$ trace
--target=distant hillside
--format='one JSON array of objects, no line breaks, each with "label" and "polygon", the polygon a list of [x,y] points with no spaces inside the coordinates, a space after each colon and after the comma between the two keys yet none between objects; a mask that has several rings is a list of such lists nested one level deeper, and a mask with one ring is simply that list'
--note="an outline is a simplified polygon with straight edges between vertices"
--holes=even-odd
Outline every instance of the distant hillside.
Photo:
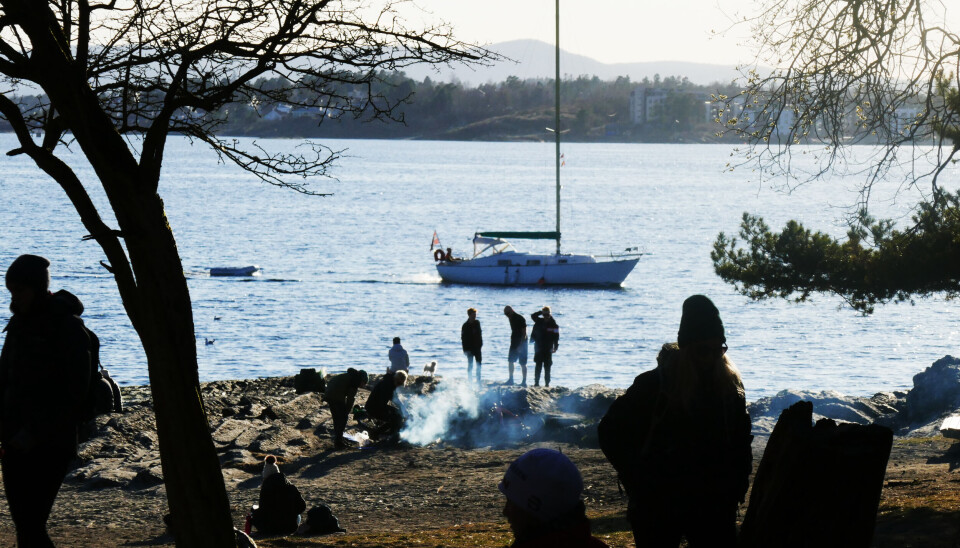
[{"label": "distant hillside", "polygon": [[[409,77],[420,80],[428,76],[433,80],[442,82],[457,81],[472,86],[490,82],[501,82],[511,75],[522,79],[533,78],[552,78],[554,74],[554,45],[536,40],[517,40],[490,45],[489,49],[517,62],[505,61],[490,67],[473,67],[457,66],[432,68],[427,65],[404,69]],[[645,77],[652,80],[657,73],[663,78],[669,76],[685,76],[694,84],[707,85],[719,82],[726,85],[738,77],[735,66],[675,61],[666,61],[610,64],[602,63],[587,57],[566,52],[561,49],[561,69],[562,77],[583,75],[596,76],[603,80],[612,80],[620,76],[629,76],[632,82],[641,82]]]}]

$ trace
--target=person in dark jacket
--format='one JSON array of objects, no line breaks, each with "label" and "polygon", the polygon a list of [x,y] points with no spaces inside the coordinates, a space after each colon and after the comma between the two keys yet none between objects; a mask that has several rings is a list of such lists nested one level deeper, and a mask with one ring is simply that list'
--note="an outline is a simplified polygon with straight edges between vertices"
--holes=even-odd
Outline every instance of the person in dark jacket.
[{"label": "person in dark jacket", "polygon": [[262,535],[288,535],[297,531],[301,521],[301,515],[306,509],[306,504],[299,490],[279,470],[276,457],[270,455],[265,458],[261,488],[259,498],[259,504],[252,513],[253,525]]},{"label": "person in dark jacket", "polygon": [[535,380],[534,386],[538,386],[542,370],[544,377],[544,385],[549,387],[550,381],[550,370],[552,366],[552,355],[558,350],[559,336],[559,329],[555,320],[552,316],[550,306],[544,306],[541,310],[532,314],[534,325],[531,331],[531,338],[534,342]]},{"label": "person in dark jacket", "polygon": [[750,417],[746,410],[744,391],[740,374],[728,357],[723,325],[717,309],[706,296],[695,295],[684,301],[677,343],[664,344],[657,358],[658,366],[638,376],[630,388],[613,403],[599,425],[598,431],[601,448],[617,472],[629,495],[628,516],[637,546],[677,547],[685,536],[690,547],[735,547],[737,534],[736,519],[738,504],[745,500],[752,465]]},{"label": "person in dark jacket", "polygon": [[481,349],[483,344],[482,335],[482,331],[480,323],[477,319],[477,311],[474,307],[467,310],[468,318],[461,327],[461,340],[463,352],[467,359],[468,364],[467,379],[471,376],[474,364],[474,359],[476,362],[476,379],[479,384],[481,377],[482,356]]},{"label": "person in dark jacket", "polygon": [[515,539],[512,548],[603,548],[607,545],[591,535],[590,524],[585,513],[585,506],[580,497],[583,490],[582,477],[573,462],[560,452],[551,449],[539,448],[527,452],[516,459],[508,468],[498,486],[500,491],[506,498],[503,514],[507,519]]},{"label": "person in dark jacket", "polygon": [[18,546],[41,547],[54,546],[46,531],[46,522],[70,462],[77,455],[78,418],[82,416],[84,403],[90,381],[92,343],[77,313],[82,313],[82,304],[74,296],[62,291],[56,297],[49,292],[49,260],[35,255],[21,255],[10,266],[6,274],[6,286],[11,294],[10,310],[13,314],[5,329],[6,336],[0,356],[0,442],[3,448],[2,465],[3,481],[12,519],[16,528]]},{"label": "person in dark jacket", "polygon": [[370,417],[385,424],[381,434],[388,434],[392,435],[397,433],[403,428],[403,416],[397,407],[391,404],[397,388],[403,386],[407,379],[407,373],[401,370],[393,374],[384,375],[373,387],[364,407]]},{"label": "person in dark jacket", "polygon": [[333,433],[334,447],[339,450],[345,447],[343,434],[359,388],[366,385],[368,381],[368,374],[363,370],[357,370],[353,368],[348,368],[347,372],[333,376],[327,383],[323,397],[330,407],[333,425]]},{"label": "person in dark jacket", "polygon": [[509,378],[507,382],[508,386],[514,384],[514,363],[519,362],[522,374],[522,379],[521,386],[526,386],[527,374],[527,350],[528,342],[526,330],[526,321],[521,314],[514,311],[509,305],[504,308],[504,313],[508,318],[511,329],[511,335],[510,344],[508,352],[508,366]]}]

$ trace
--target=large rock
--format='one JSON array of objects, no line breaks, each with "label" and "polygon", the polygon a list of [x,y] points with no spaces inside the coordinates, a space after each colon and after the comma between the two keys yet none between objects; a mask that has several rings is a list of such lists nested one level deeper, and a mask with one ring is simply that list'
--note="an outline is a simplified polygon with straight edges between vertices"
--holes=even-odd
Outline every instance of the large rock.
[{"label": "large rock", "polygon": [[943,415],[960,407],[960,359],[948,355],[936,361],[924,371],[913,377],[914,388],[907,393],[906,400],[905,418],[909,421],[916,423]]},{"label": "large rock", "polygon": [[814,420],[826,418],[857,424],[871,424],[881,418],[897,412],[901,402],[896,393],[880,393],[870,398],[848,396],[832,390],[824,391],[784,390],[771,397],[762,398],[748,405],[754,432],[758,434],[770,434],[782,411],[801,401],[810,401],[813,405]]}]

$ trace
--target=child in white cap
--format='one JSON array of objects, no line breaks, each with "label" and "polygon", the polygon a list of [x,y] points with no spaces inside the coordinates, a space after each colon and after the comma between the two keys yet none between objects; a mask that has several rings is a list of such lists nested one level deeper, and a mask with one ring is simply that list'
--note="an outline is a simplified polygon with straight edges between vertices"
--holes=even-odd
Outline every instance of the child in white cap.
[{"label": "child in white cap", "polygon": [[512,548],[601,548],[608,546],[591,535],[589,522],[585,514],[585,507],[580,497],[583,490],[583,483],[579,471],[572,461],[560,452],[544,448],[529,451],[517,458],[506,471],[497,488],[507,497],[503,512],[508,521],[515,538]]}]

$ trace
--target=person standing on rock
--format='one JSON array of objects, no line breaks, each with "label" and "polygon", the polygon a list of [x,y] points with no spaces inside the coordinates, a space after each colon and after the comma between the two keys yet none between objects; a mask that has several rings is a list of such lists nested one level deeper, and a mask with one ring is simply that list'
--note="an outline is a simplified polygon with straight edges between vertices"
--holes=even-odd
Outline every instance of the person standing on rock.
[{"label": "person standing on rock", "polygon": [[5,329],[6,336],[0,356],[0,436],[3,483],[12,519],[16,528],[17,545],[24,547],[54,547],[46,531],[46,522],[72,459],[76,457],[78,446],[78,418],[82,417],[91,374],[92,343],[75,309],[83,306],[76,297],[64,291],[52,295],[49,291],[49,260],[35,255],[20,255],[6,271],[6,286],[11,294],[10,310],[13,314]]},{"label": "person standing on rock", "polygon": [[353,368],[348,368],[347,372],[333,376],[327,383],[323,398],[330,407],[333,425],[333,439],[335,449],[341,449],[345,447],[343,435],[350,412],[353,407],[358,389],[368,383],[368,374],[363,370],[357,370]]},{"label": "person standing on rock", "polygon": [[534,325],[531,331],[531,338],[534,342],[535,352],[534,356],[535,366],[535,386],[539,386],[539,382],[542,369],[544,377],[544,385],[549,388],[550,380],[550,372],[552,365],[552,355],[557,351],[559,342],[559,328],[555,320],[552,316],[550,306],[544,306],[541,310],[532,314]]},{"label": "person standing on rock", "polygon": [[521,386],[526,386],[527,372],[527,350],[528,342],[526,330],[526,321],[521,314],[514,311],[509,305],[504,308],[504,313],[508,318],[511,330],[511,335],[510,344],[508,352],[508,366],[509,378],[506,384],[510,385],[514,385],[514,363],[519,362],[522,374],[522,379]]},{"label": "person standing on rock", "polygon": [[391,364],[387,371],[388,374],[393,374],[400,370],[407,372],[409,371],[410,362],[408,353],[401,345],[401,341],[400,337],[393,337],[393,345],[388,354],[389,359]]},{"label": "person standing on rock", "polygon": [[482,331],[480,323],[477,319],[477,311],[474,307],[467,310],[468,318],[461,327],[461,338],[462,348],[468,364],[467,379],[469,380],[476,360],[476,381],[480,384],[481,376],[482,357],[481,348],[483,344],[482,335]]},{"label": "person standing on rock", "polygon": [[510,548],[603,548],[607,545],[591,535],[590,524],[586,516],[584,503],[580,498],[583,488],[583,481],[579,471],[572,461],[560,452],[551,449],[539,448],[524,453],[510,465],[497,488],[506,498],[503,512],[514,535],[514,542]]},{"label": "person standing on rock", "polygon": [[276,457],[268,455],[265,459],[258,505],[252,512],[252,525],[263,535],[290,535],[297,531],[301,521],[301,515],[306,509],[306,504],[299,490],[286,477],[279,469]]},{"label": "person standing on rock", "polygon": [[685,536],[690,547],[733,548],[737,539],[736,521],[738,505],[745,500],[752,463],[750,417],[746,410],[744,391],[740,373],[728,357],[724,329],[717,307],[704,295],[694,295],[684,301],[677,342],[664,344],[657,358],[658,367],[637,376],[631,387],[613,403],[598,426],[600,447],[617,472],[628,493],[629,500],[627,513],[637,546],[677,547]]}]

